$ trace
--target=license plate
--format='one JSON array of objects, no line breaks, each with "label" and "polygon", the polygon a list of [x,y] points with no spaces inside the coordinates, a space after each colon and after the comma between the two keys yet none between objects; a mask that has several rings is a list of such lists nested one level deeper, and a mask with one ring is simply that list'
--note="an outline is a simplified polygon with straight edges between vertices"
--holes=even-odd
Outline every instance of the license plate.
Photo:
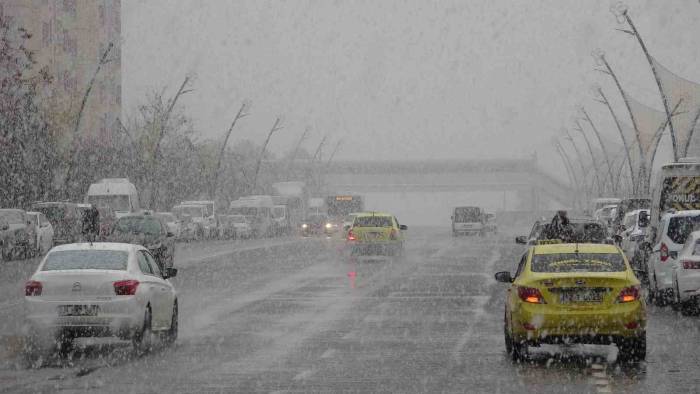
[{"label": "license plate", "polygon": [[592,302],[602,302],[604,292],[596,290],[588,290],[580,289],[582,290],[569,291],[565,291],[560,294],[560,302],[563,303]]},{"label": "license plate", "polygon": [[96,305],[62,305],[58,307],[58,316],[98,316],[99,307]]}]

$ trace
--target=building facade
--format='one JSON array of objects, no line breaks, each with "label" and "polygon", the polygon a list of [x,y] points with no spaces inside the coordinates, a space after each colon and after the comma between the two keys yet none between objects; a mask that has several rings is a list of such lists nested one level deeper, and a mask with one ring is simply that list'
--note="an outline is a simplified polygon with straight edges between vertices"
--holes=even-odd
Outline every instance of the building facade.
[{"label": "building facade", "polygon": [[38,68],[46,67],[52,77],[51,85],[46,94],[52,115],[61,119],[58,123],[63,125],[61,132],[68,134],[72,131],[84,94],[104,52],[112,42],[113,46],[94,83],[83,113],[80,128],[81,142],[107,144],[118,130],[118,119],[121,109],[121,0],[1,0],[0,5],[0,14],[17,26],[25,28],[32,36],[26,46],[35,53]]}]

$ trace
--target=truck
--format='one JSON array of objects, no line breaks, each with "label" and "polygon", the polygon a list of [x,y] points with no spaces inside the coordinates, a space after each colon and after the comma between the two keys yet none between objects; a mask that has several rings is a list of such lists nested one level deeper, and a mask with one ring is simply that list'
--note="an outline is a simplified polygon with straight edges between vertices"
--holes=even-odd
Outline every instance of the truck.
[{"label": "truck", "polygon": [[286,212],[291,228],[298,228],[304,219],[307,210],[308,192],[305,182],[300,181],[287,181],[283,182],[278,182],[271,185],[274,195],[278,197],[277,205],[286,205]]},{"label": "truck", "polygon": [[85,203],[91,204],[98,208],[103,206],[110,207],[114,212],[117,218],[119,218],[130,213],[138,212],[141,209],[137,190],[134,184],[130,182],[128,178],[105,178],[89,186],[85,199]]},{"label": "truck", "polygon": [[253,237],[267,237],[273,235],[274,229],[272,211],[275,204],[271,195],[255,195],[253,196],[245,196],[231,202],[229,208],[229,214],[234,215],[244,215],[249,222],[252,230]]}]

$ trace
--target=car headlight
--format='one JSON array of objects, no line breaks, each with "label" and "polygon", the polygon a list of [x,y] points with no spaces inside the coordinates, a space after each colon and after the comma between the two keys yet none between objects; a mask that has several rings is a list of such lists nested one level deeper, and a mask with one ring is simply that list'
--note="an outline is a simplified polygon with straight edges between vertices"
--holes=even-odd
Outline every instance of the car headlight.
[{"label": "car headlight", "polygon": [[308,228],[308,226],[305,222],[301,227],[304,229]]},{"label": "car headlight", "polygon": [[325,225],[326,229],[330,229],[334,226],[330,223],[326,223]]}]

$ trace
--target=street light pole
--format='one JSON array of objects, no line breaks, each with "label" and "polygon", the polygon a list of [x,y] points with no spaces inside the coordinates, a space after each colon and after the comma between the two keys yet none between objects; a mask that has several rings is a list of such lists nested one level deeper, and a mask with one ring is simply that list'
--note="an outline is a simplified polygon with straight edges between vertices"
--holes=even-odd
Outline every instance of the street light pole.
[{"label": "street light pole", "polygon": [[617,195],[617,187],[615,182],[614,182],[612,166],[607,150],[598,130],[585,109],[582,105],[581,110],[590,126],[591,126],[596,136],[605,157],[606,163],[608,167],[608,172],[611,184],[613,194]]},{"label": "street light pole", "polygon": [[600,87],[596,87],[597,92],[600,96],[602,100],[596,100],[606,105],[613,119],[620,134],[623,144],[626,155],[627,161],[629,166],[630,174],[632,185],[632,193],[636,195],[638,186],[635,181],[635,175],[631,158],[630,149],[620,123],[612,107]]},{"label": "street light pole", "polygon": [[[584,183],[584,188],[585,186],[587,191],[589,186],[585,184],[585,178],[587,172],[583,163],[584,163],[583,156],[570,133],[564,128],[564,135],[565,133],[564,139],[568,140],[573,147],[577,156],[580,167],[581,167],[582,175]],[[598,191],[599,196],[602,194],[599,183],[597,183]]]},{"label": "street light pole", "polygon": [[592,146],[586,134],[581,126],[577,118],[575,121],[576,125],[574,129],[580,132],[583,137],[589,152],[591,156],[595,177],[598,184],[598,187],[602,194],[606,189],[602,186],[598,172],[598,168],[596,165],[596,159],[593,151]]},{"label": "street light pole", "polygon": [[560,143],[555,139],[553,142],[553,144],[563,161],[569,177],[571,183],[576,193],[574,200],[574,206],[576,207],[580,206],[579,202],[580,192],[580,184],[578,180],[572,165],[569,159]]},{"label": "street light pole", "polygon": [[262,148],[256,164],[253,181],[251,189],[251,192],[255,192],[257,185],[257,181],[262,159],[264,155],[267,146],[271,138],[272,134],[282,128],[280,125],[281,121],[281,117],[278,116],[273,126],[269,132],[265,141]]}]

